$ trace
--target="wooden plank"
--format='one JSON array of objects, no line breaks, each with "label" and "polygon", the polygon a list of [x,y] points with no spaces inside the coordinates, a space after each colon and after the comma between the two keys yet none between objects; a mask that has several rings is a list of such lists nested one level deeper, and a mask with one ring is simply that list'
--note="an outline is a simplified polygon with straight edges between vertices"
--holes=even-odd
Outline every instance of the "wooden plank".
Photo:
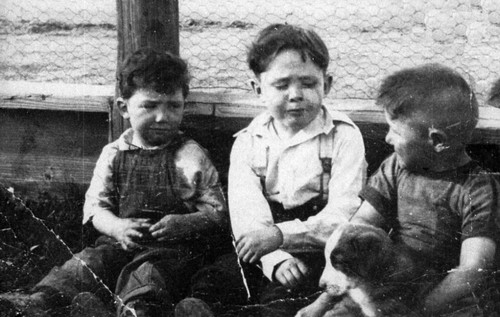
[{"label": "wooden plank", "polygon": [[11,109],[28,109],[51,110],[73,111],[84,112],[101,112],[110,113],[113,93],[113,86],[69,84],[49,83],[40,83],[20,81],[0,81],[0,108]]},{"label": "wooden plank", "polygon": [[41,191],[56,192],[64,196],[65,191],[71,191],[74,186],[86,187],[90,181],[96,161],[103,147],[108,141],[108,114],[100,112],[93,113],[66,111],[51,111],[24,109],[2,109],[0,113],[0,164],[0,180],[6,185],[13,187],[16,191],[31,198],[36,198]]},{"label": "wooden plank", "polygon": [[68,183],[87,184],[90,182],[97,158],[93,157],[74,156],[72,157],[32,153],[22,156],[16,153],[0,153],[0,162],[4,162],[0,166],[0,178],[3,182],[12,184],[28,182],[34,182],[49,185],[53,182],[60,183]]},{"label": "wooden plank", "polygon": [[[57,110],[95,112],[110,112],[111,100],[114,90],[114,86],[97,86],[66,84],[56,84],[21,82],[0,82],[0,108]],[[194,116],[211,116],[222,119],[227,123],[220,126],[223,128],[240,128],[240,122],[246,122],[266,109],[252,93],[242,93],[236,94],[220,90],[218,91],[194,91],[188,96],[185,117]],[[329,110],[337,110],[345,113],[360,126],[366,126],[368,130],[371,125],[386,125],[382,110],[374,104],[374,100],[348,99],[335,99],[327,98],[324,103]],[[479,110],[479,121],[471,143],[478,144],[500,144],[500,109],[488,106],[481,106]],[[229,122],[235,119],[243,119],[235,123]],[[378,138],[384,135],[377,135]]]}]

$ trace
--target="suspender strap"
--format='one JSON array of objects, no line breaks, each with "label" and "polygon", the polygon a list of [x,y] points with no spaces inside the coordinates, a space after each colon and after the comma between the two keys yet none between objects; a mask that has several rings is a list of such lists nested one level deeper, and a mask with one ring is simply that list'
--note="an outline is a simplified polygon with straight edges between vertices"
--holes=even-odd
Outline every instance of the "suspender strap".
[{"label": "suspender strap", "polygon": [[329,138],[327,134],[320,134],[319,147],[318,151],[319,153],[319,158],[321,162],[322,168],[321,180],[320,187],[320,194],[324,202],[328,202],[328,185],[330,180],[332,165],[332,159],[331,154],[333,146],[333,138]]},{"label": "suspender strap", "polygon": [[[328,185],[330,180],[332,165],[332,159],[331,154],[333,146],[333,138],[326,134],[322,133],[319,137],[318,152],[319,157],[322,167],[322,171],[320,183],[320,196],[325,203],[328,201]],[[254,170],[258,176],[259,176],[263,194],[268,197],[268,193],[266,187],[266,175],[268,167],[269,161],[269,146],[266,146],[265,151],[264,164],[264,168],[261,170]]]},{"label": "suspender strap", "polygon": [[266,175],[268,167],[269,161],[269,146],[266,146],[265,149],[265,156],[264,169],[258,172],[261,172],[257,175],[260,177],[260,182],[262,190],[263,195],[266,197],[270,196],[269,195],[267,191],[266,184]]}]

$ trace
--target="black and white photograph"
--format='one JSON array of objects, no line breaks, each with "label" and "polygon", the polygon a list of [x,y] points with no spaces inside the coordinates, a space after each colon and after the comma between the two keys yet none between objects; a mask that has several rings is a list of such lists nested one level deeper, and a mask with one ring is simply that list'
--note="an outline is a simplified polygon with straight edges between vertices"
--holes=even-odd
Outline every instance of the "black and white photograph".
[{"label": "black and white photograph", "polygon": [[489,317],[500,317],[500,0],[1,0],[0,5],[0,317]]}]

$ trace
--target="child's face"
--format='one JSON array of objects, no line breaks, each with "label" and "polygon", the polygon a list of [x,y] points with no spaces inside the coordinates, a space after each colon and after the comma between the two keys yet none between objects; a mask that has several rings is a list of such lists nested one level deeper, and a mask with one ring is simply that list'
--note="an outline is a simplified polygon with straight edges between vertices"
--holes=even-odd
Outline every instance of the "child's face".
[{"label": "child's face", "polygon": [[177,134],[183,117],[184,105],[184,98],[182,93],[182,89],[176,89],[173,94],[169,94],[159,93],[152,89],[144,88],[140,88],[127,100],[122,100],[122,105],[119,104],[122,114],[125,119],[129,119],[131,126],[134,131],[134,135],[143,146],[156,146],[166,144],[171,138]]},{"label": "child's face", "polygon": [[435,151],[432,145],[432,141],[425,132],[422,127],[417,125],[415,119],[391,119],[387,112],[384,113],[389,126],[389,130],[384,141],[393,146],[400,163],[408,169],[415,171],[432,169]]},{"label": "child's face", "polygon": [[303,61],[300,53],[295,50],[285,50],[277,55],[273,61],[269,64],[267,70],[260,74],[260,79],[255,88],[271,114],[283,127],[291,131],[296,132],[307,126],[316,117],[320,111],[323,97],[328,93],[331,83],[331,78],[325,76],[324,72],[307,57],[305,61]]}]

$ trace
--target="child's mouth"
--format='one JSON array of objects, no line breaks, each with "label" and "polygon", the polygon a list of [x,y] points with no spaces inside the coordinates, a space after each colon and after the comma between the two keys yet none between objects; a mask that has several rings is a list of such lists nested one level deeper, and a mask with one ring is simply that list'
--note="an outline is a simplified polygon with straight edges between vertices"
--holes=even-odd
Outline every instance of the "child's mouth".
[{"label": "child's mouth", "polygon": [[291,110],[287,110],[287,113],[293,116],[301,116],[305,113],[305,109],[293,109]]}]

